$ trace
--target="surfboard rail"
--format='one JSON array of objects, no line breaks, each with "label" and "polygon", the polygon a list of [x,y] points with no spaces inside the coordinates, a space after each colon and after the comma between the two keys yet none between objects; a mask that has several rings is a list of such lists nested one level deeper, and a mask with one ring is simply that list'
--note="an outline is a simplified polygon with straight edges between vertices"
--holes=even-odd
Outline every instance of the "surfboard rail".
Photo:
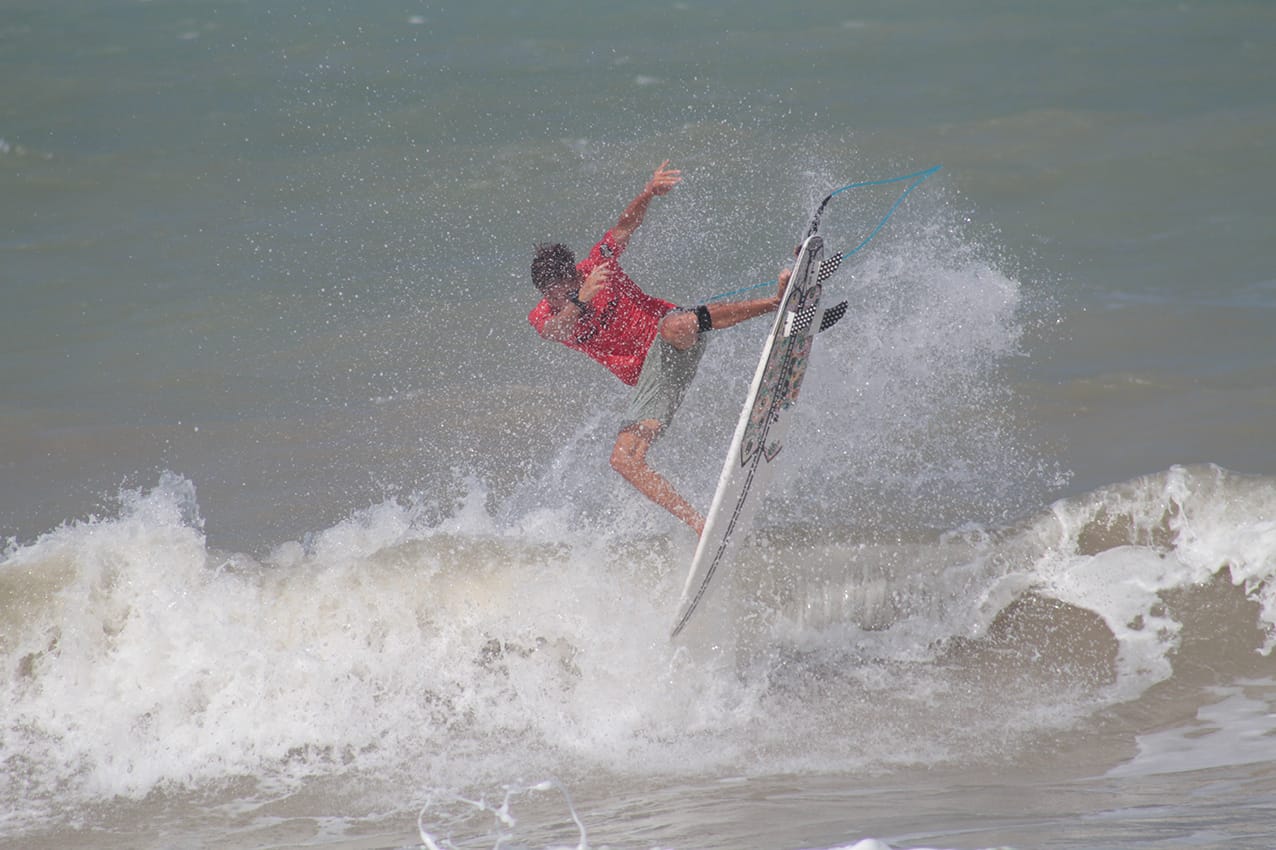
[{"label": "surfboard rail", "polygon": [[803,241],[793,273],[765,343],[730,444],[711,506],[686,580],[670,637],[677,637],[703,601],[717,572],[745,533],[781,450],[792,407],[796,402],[805,373],[814,335],[836,322],[846,310],[845,301],[821,315],[818,311],[823,279],[823,239],[813,233]]}]

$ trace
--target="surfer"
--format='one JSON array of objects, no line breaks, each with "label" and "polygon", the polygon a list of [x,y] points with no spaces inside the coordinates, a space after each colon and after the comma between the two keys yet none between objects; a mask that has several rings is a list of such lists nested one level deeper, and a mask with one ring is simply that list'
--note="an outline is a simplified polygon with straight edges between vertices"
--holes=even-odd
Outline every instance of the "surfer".
[{"label": "surfer", "polygon": [[777,310],[790,273],[782,270],[776,295],[772,297],[683,308],[645,293],[626,274],[617,261],[642,221],[653,198],[667,194],[681,181],[681,173],[665,160],[651,178],[584,260],[577,262],[571,249],[560,243],[537,245],[531,268],[533,282],[543,298],[528,315],[529,321],[541,336],[588,355],[634,389],[611,454],[610,465],[643,494],[701,535],[705,518],[679,494],[667,480],[649,466],[645,457],[654,440],[667,428],[684,397],[704,351],[706,332],[731,326]]}]

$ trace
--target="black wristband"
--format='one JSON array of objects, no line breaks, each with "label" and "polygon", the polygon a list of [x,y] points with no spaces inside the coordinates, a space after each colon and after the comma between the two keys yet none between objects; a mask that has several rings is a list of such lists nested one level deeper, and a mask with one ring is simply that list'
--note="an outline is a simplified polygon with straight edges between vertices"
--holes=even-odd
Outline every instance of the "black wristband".
[{"label": "black wristband", "polygon": [[589,305],[579,299],[579,290],[575,290],[567,295],[567,300],[579,308],[583,314],[589,312]]},{"label": "black wristband", "polygon": [[693,309],[697,318],[698,330],[703,332],[713,330],[711,314],[707,305],[701,305]]}]

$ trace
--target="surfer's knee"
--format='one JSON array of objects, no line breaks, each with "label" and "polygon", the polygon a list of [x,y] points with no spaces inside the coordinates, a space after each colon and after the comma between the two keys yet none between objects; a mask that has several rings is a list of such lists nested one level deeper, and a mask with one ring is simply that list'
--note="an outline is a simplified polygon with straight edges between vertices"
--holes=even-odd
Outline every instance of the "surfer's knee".
[{"label": "surfer's knee", "polygon": [[[660,322],[659,331],[662,338],[677,350],[687,350],[696,344],[701,326],[697,311],[682,310],[666,315]],[[709,316],[707,308],[703,308],[705,317]]]},{"label": "surfer's knee", "polygon": [[610,466],[628,480],[646,467],[645,457],[647,450],[660,429],[660,422],[653,420],[636,423],[623,430],[618,435],[610,459]]}]

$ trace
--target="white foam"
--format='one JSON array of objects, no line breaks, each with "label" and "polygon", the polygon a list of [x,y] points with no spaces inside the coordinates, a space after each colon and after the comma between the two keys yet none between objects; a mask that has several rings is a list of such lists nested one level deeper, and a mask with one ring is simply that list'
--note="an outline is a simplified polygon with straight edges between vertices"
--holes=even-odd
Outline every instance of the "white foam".
[{"label": "white foam", "polygon": [[[79,799],[144,795],[167,785],[194,787],[244,776],[291,786],[315,776],[374,775],[405,787],[486,785],[520,776],[599,770],[629,775],[747,774],[761,764],[771,771],[852,773],[896,765],[940,764],[1014,746],[1015,736],[1069,726],[1100,706],[1135,696],[1170,675],[1182,627],[1159,603],[1165,590],[1192,586],[1229,567],[1234,581],[1264,599],[1273,559],[1267,509],[1275,500],[1273,484],[1200,468],[1178,470],[1062,504],[1015,536],[965,532],[928,545],[859,548],[858,558],[891,560],[859,597],[823,595],[821,614],[798,625],[769,606],[795,577],[782,550],[762,548],[740,562],[741,586],[724,597],[724,616],[748,651],[733,659],[730,647],[671,646],[666,633],[687,554],[623,522],[611,533],[577,522],[573,507],[533,507],[512,516],[490,514],[488,494],[476,484],[451,514],[408,500],[374,505],[302,542],[280,544],[266,561],[208,550],[191,482],[168,475],[151,491],[125,494],[118,515],[66,525],[6,554],[0,568],[9,604],[0,643],[11,674],[0,678],[5,731],[0,761],[23,766],[6,774],[3,797],[54,804],[53,788]],[[1004,608],[1030,590],[1099,614],[1118,641],[1117,683],[1100,701],[1061,682],[1045,692],[999,679],[972,690],[959,665],[935,663],[950,638],[981,636]],[[1101,515],[1124,517],[1125,542],[1090,553],[1083,544]],[[828,547],[829,571],[846,561]],[[1236,697],[1227,712],[1250,711]],[[775,572],[771,591],[756,579]]]},{"label": "white foam", "polygon": [[[434,791],[417,815],[417,830],[427,850],[452,850],[459,847],[490,847],[494,850],[506,846],[536,847],[545,846],[546,850],[587,850],[590,846],[587,824],[581,819],[566,788],[556,780],[545,780],[534,784],[504,785],[489,800],[486,796],[466,797],[447,791]],[[533,804],[538,802],[542,819],[546,809],[552,812],[561,808],[567,817],[553,816],[548,820],[560,822],[570,821],[571,827],[563,826],[563,838],[573,832],[574,844],[548,844],[524,837],[523,833],[545,830],[544,824],[524,824],[524,811],[535,811]],[[866,838],[849,845],[838,845],[827,850],[897,850],[897,848],[877,839]],[[937,850],[918,847],[910,850]]]},{"label": "white foam", "polygon": [[[1214,467],[1175,467],[1161,476],[1150,476],[1073,501],[1055,504],[1052,518],[1036,531],[1047,541],[1041,558],[1033,567],[1034,581],[1045,594],[1099,614],[1119,641],[1117,692],[1121,699],[1130,699],[1173,674],[1172,656],[1179,644],[1181,625],[1164,607],[1161,596],[1165,591],[1200,586],[1222,572],[1261,605],[1261,625],[1269,635],[1263,652],[1270,652],[1276,624],[1272,580],[1276,573],[1276,526],[1268,518],[1276,508],[1276,488],[1270,480],[1244,478]],[[1108,535],[1123,534],[1126,542],[1091,553],[1082,550],[1082,541],[1094,530]]]},{"label": "white foam", "polygon": [[1178,647],[1180,623],[1160,611],[1160,592],[1192,583],[1197,578],[1193,571],[1173,556],[1141,547],[1126,546],[1115,548],[1094,556],[1054,559],[1043,567],[1041,593],[1099,614],[1118,641],[1117,673],[1123,697],[1130,698],[1172,675],[1171,652]]},{"label": "white foam", "polygon": [[[641,561],[618,565],[607,541],[516,542],[474,532],[492,519],[472,520],[467,508],[434,528],[415,525],[412,507],[391,502],[368,510],[315,536],[310,546],[280,546],[273,564],[208,551],[192,513],[194,492],[189,483],[168,476],[157,489],[129,495],[119,517],[66,526],[13,553],[2,564],[5,578],[19,583],[26,570],[56,575],[42,609],[8,629],[5,654],[27,672],[0,682],[6,727],[3,758],[31,758],[33,788],[70,784],[89,796],[142,796],[164,783],[192,785],[244,775],[294,779],[349,770],[444,776],[459,782],[577,761],[655,768],[668,763],[651,741],[677,737],[688,727],[715,730],[734,705],[680,662],[675,674],[662,599],[673,591]],[[684,764],[696,747],[673,744]]]},{"label": "white foam", "polygon": [[1137,738],[1138,754],[1132,759],[1108,772],[1108,776],[1145,776],[1276,761],[1276,679],[1244,680],[1235,685],[1210,688],[1217,701],[1199,708],[1193,721],[1170,728],[1142,734]]}]

